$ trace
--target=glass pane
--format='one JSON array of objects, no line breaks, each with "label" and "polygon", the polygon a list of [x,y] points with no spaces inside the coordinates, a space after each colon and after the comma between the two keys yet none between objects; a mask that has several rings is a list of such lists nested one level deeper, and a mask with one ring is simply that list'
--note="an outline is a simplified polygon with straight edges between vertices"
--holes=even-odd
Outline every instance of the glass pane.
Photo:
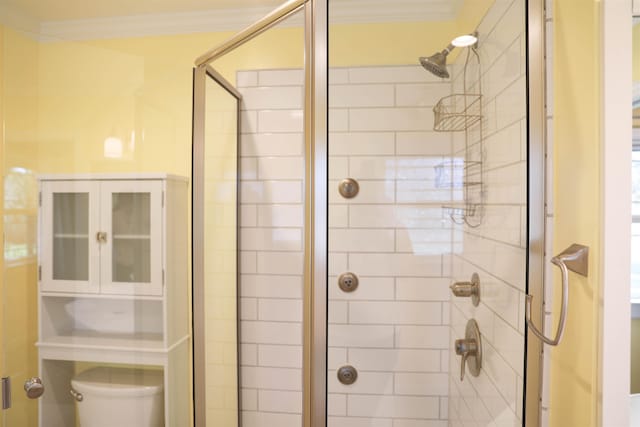
[{"label": "glass pane", "polygon": [[631,300],[635,303],[640,303],[640,223],[633,223],[631,227]]},{"label": "glass pane", "polygon": [[89,241],[89,193],[53,193],[53,200],[53,260],[53,280],[74,280],[87,281],[89,276],[89,253],[88,249]]},{"label": "glass pane", "polygon": [[54,235],[61,235],[68,234],[85,237],[84,238],[88,237],[89,211],[89,193],[53,193],[54,231]]},{"label": "glass pane", "polygon": [[[422,22],[403,22],[394,17],[408,12],[398,5],[395,16],[374,24],[349,25],[339,21],[341,1],[330,0],[329,103],[329,182],[328,427],[349,425],[355,417],[364,425],[522,425],[524,378],[524,333],[520,303],[524,300],[526,285],[526,112],[525,1],[493,2],[463,2],[444,19],[428,20],[434,10],[425,8]],[[460,380],[461,357],[455,354],[455,340],[465,338],[466,326],[473,318],[478,322],[485,357],[479,372],[466,367],[464,381]],[[474,306],[471,298],[453,297],[449,285],[470,282],[474,272],[480,275],[480,305]],[[455,36],[479,31],[478,46],[446,48]],[[359,182],[359,194],[345,199],[338,191],[345,177]],[[341,367],[354,367],[358,378],[351,384],[341,382],[337,375]],[[365,10],[378,2],[363,0],[358,5]],[[343,279],[355,274],[359,283]]]},{"label": "glass pane", "polygon": [[[0,29],[0,123],[0,159],[4,181],[3,225],[10,235],[3,266],[3,296],[2,366],[4,374],[13,377],[13,407],[2,413],[4,427],[75,426],[91,423],[78,411],[83,407],[69,396],[70,381],[95,368],[126,368],[162,371],[163,382],[152,410],[145,412],[146,405],[135,405],[131,420],[111,420],[114,425],[142,425],[141,418],[151,414],[154,425],[190,426],[192,386],[190,345],[189,260],[188,182],[191,172],[191,129],[192,69],[194,56],[211,44],[211,34],[196,36],[202,40],[186,48],[160,39],[121,35],[110,40],[59,37],[49,32],[51,43],[44,43],[38,33],[26,33],[23,24],[5,21]],[[99,276],[113,276],[114,280],[147,282],[161,276],[162,264],[149,266],[149,250],[159,248],[160,242],[149,242],[149,195],[122,194],[114,196],[114,225],[109,214],[101,215],[103,195],[98,180],[112,177],[133,182],[126,192],[135,192],[137,179],[148,180],[156,177],[177,176],[173,189],[178,201],[171,205],[180,221],[168,222],[178,244],[165,249],[172,269],[159,296],[118,293],[118,288],[140,290],[134,283],[120,283],[108,295]],[[70,191],[58,188],[52,206],[41,207],[51,212],[52,229],[44,235],[37,222],[39,176],[59,181],[84,181],[82,188],[70,185]],[[23,379],[41,375],[47,392],[39,399],[28,399],[22,388]],[[110,399],[96,406],[109,417],[120,412],[121,406]],[[55,286],[44,292],[38,284],[38,265],[42,265],[43,280],[59,279]],[[99,244],[94,233],[108,229],[107,245]],[[131,386],[139,386],[145,374],[134,377]],[[113,9],[116,16],[129,16],[131,11]],[[82,19],[90,17],[81,13],[64,19]],[[24,57],[33,58],[33,66],[25,67]],[[161,63],[171,57],[169,66],[150,66]],[[113,246],[112,254],[105,251],[108,244]],[[47,269],[50,254],[53,269]],[[109,348],[108,353],[95,348]]]},{"label": "glass pane", "polygon": [[36,257],[37,243],[37,215],[13,214],[5,214],[5,247],[4,252],[5,260],[10,263],[15,263],[26,262],[29,260],[33,261]]},{"label": "glass pane", "polygon": [[112,196],[112,229],[115,237],[120,237],[123,235],[132,236],[149,237],[150,229],[150,216],[151,212],[150,205],[150,193],[114,193]]},{"label": "glass pane", "polygon": [[640,151],[632,151],[632,214],[634,218],[631,228],[631,301],[635,303],[640,303]]},{"label": "glass pane", "polygon": [[147,237],[116,237],[114,234],[113,245],[113,256],[112,277],[114,282],[131,282],[146,283],[150,282],[151,273],[150,258],[151,240]]},{"label": "glass pane", "polygon": [[211,78],[207,75],[206,82],[205,138],[205,168],[204,247],[205,281],[204,285],[205,301],[205,351],[207,387],[206,402],[206,412],[207,426],[236,427],[238,423],[238,335],[237,290],[238,284],[237,231],[237,172],[238,152],[237,115],[238,101]]},{"label": "glass pane", "polygon": [[[218,70],[234,70],[226,79],[237,82],[237,90],[241,93],[238,184],[240,197],[238,201],[239,302],[241,403],[241,426],[267,426],[298,427],[302,425],[303,390],[302,369],[302,331],[304,232],[304,125],[303,118],[304,70],[304,49],[303,14],[298,13],[250,41],[213,65]],[[226,209],[227,220],[218,215],[209,220],[228,224],[234,211]],[[234,188],[229,181],[228,193]],[[243,58],[240,66],[235,58]],[[218,168],[220,173],[228,169]]]},{"label": "glass pane", "polygon": [[632,216],[640,216],[640,151],[633,151],[632,154]]},{"label": "glass pane", "polygon": [[112,279],[116,282],[128,282],[147,283],[151,281],[151,270],[150,201],[150,193],[113,193],[112,198],[112,228],[113,232]]},{"label": "glass pane", "polygon": [[4,179],[4,207],[5,211],[4,226],[5,239],[4,243],[5,259],[9,264],[34,262],[37,255],[37,209],[38,205],[37,194],[37,180],[32,172],[23,168],[11,168]]}]

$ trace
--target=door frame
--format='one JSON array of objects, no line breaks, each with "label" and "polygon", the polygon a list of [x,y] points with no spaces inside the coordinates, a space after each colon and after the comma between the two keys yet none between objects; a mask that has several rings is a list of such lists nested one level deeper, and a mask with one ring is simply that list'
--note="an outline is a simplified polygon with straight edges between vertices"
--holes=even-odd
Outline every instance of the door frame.
[{"label": "door frame", "polygon": [[[236,99],[238,139],[240,128],[240,103],[242,96],[232,84],[210,66],[203,64],[193,69],[193,96],[192,191],[191,199],[192,207],[191,213],[192,235],[191,243],[192,257],[191,273],[192,277],[192,313],[193,403],[193,418],[195,426],[206,426],[206,333],[205,276],[204,241],[205,219],[204,215],[205,199],[205,131],[206,82],[209,78]],[[238,368],[238,385],[240,384],[239,367],[239,354],[236,354],[236,364]],[[239,324],[236,323],[236,336],[239,336]],[[238,425],[240,425],[240,411],[238,407]],[[240,399],[240,392],[238,388],[238,404]],[[236,278],[236,288],[238,285],[238,278]]]},{"label": "door frame", "polygon": [[632,124],[630,110],[631,106],[632,34],[632,0],[605,0],[600,3],[601,29],[601,117],[602,123],[601,146],[601,162],[602,214],[601,237],[602,244],[600,260],[601,265],[599,318],[598,375],[598,424],[602,426],[629,425],[630,368],[630,287],[631,159]]},{"label": "door frame", "polygon": [[[545,29],[544,0],[528,0],[526,16],[527,42],[527,80],[528,136],[527,205],[528,209],[527,234],[527,294],[532,297],[531,321],[537,325],[543,325],[544,317],[543,313],[545,258],[545,198],[546,114],[546,100]],[[542,342],[527,328],[525,332],[525,363],[523,425],[530,426],[539,426],[541,421],[542,367]]]}]

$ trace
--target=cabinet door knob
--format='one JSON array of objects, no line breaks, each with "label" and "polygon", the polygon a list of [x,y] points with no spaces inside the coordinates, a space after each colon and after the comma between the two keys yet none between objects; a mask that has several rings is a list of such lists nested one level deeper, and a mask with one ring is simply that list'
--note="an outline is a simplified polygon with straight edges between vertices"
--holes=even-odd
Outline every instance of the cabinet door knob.
[{"label": "cabinet door knob", "polygon": [[107,241],[107,233],[105,232],[97,232],[96,235],[96,240],[100,243],[106,243]]}]

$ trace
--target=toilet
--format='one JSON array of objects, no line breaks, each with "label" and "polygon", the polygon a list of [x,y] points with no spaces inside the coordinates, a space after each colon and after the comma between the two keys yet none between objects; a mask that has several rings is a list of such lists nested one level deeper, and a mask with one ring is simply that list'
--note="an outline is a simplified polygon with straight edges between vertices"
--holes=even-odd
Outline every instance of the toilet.
[{"label": "toilet", "polygon": [[75,376],[71,381],[71,393],[76,399],[80,427],[164,427],[163,371],[154,370],[102,367],[87,370]]}]

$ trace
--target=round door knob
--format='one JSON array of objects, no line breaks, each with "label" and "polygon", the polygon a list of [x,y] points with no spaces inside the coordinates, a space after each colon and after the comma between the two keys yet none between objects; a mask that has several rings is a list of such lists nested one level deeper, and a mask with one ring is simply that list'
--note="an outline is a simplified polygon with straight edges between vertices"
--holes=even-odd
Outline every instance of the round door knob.
[{"label": "round door knob", "polygon": [[45,389],[40,378],[34,377],[25,381],[24,385],[24,389],[26,393],[28,398],[33,399],[39,398],[44,393]]}]

